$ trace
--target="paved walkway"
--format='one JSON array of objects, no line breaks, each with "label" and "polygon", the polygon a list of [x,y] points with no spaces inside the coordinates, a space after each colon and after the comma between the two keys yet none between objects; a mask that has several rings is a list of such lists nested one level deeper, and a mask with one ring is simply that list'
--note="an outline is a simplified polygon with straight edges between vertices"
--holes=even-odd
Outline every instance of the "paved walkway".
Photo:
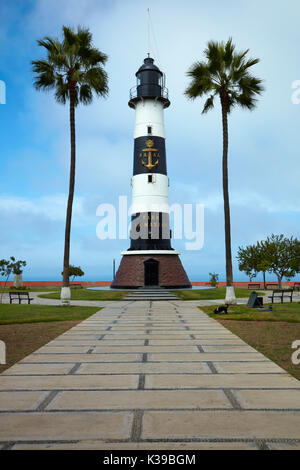
[{"label": "paved walkway", "polygon": [[7,449],[257,449],[300,449],[300,382],[288,375],[285,371],[239,339],[220,324],[202,313],[190,302],[124,302],[112,302],[105,308],[25,358],[0,375],[0,448]]},{"label": "paved walkway", "polygon": [[[32,305],[61,305],[61,299],[50,299],[38,297],[43,294],[50,294],[49,290],[44,292],[30,292],[30,297],[33,297]],[[72,300],[72,305],[81,306],[86,306],[105,307],[111,305],[113,301],[95,300],[97,301],[77,300]],[[224,305],[224,298],[222,299],[204,300],[186,301],[191,305],[195,306]],[[295,292],[293,296],[293,302],[300,302],[300,292]],[[248,296],[247,298],[237,298],[237,304],[247,304],[248,300]],[[267,295],[263,299],[264,305],[272,303],[268,297],[269,292],[265,291]],[[3,297],[3,303],[9,303],[9,297],[6,292]],[[275,304],[280,303],[280,300],[276,299]],[[259,291],[260,295],[264,291]],[[249,291],[250,296],[251,291]]]}]

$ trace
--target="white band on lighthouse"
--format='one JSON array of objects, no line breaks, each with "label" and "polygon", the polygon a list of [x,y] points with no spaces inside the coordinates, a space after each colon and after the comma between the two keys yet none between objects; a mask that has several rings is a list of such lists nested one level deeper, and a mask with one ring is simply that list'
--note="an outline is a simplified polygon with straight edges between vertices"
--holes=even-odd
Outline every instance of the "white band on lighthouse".
[{"label": "white band on lighthouse", "polygon": [[[131,214],[134,214],[144,212],[156,212],[169,213],[168,194],[168,177],[158,173],[156,174],[140,174],[132,177],[132,199]],[[151,177],[149,182],[149,176]]]},{"label": "white band on lighthouse", "polygon": [[142,137],[148,134],[149,127],[151,127],[151,134],[155,136],[165,138],[163,103],[157,100],[149,99],[143,99],[135,104],[135,121],[134,138]]}]

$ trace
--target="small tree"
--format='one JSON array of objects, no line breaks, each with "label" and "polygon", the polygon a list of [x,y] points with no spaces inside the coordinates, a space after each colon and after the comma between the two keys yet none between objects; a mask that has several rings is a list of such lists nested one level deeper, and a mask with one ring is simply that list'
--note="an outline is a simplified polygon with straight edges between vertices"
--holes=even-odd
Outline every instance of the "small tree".
[{"label": "small tree", "polygon": [[239,247],[237,258],[239,263],[239,269],[248,275],[254,277],[261,271],[264,273],[264,288],[265,286],[265,272],[273,273],[277,276],[279,288],[282,288],[282,277],[294,277],[297,272],[300,272],[300,244],[299,240],[292,238],[284,238],[284,234],[278,235],[273,234],[264,241],[259,242],[255,245],[250,245],[245,248]]},{"label": "small tree", "polygon": [[5,276],[5,280],[0,299],[0,303],[2,303],[2,300],[3,296],[9,277],[11,273],[15,274],[19,274],[23,273],[21,268],[26,266],[26,261],[20,261],[22,260],[17,261],[16,262],[15,257],[10,257],[9,261],[4,259],[0,260],[0,274],[1,276]]},{"label": "small tree", "polygon": [[266,241],[261,241],[259,244],[261,251],[261,255],[263,258],[265,267],[268,272],[273,273],[277,276],[279,288],[282,288],[282,278],[286,277],[290,278],[295,276],[295,274],[300,272],[300,241],[295,238],[285,238],[283,234],[277,235],[272,234],[271,237],[267,237]]},{"label": "small tree", "polygon": [[261,255],[260,250],[258,245],[250,245],[245,248],[239,247],[237,257],[239,265],[239,270],[245,272],[246,275],[250,277],[250,283],[257,274],[259,270],[259,266],[261,259]]},{"label": "small tree", "polygon": [[[72,281],[73,282],[75,278],[76,277],[80,277],[84,276],[85,273],[83,271],[80,267],[75,267],[77,266],[70,265],[69,268],[69,275],[72,276],[73,276]],[[63,273],[62,274],[63,276]]]},{"label": "small tree", "polygon": [[209,273],[210,279],[209,281],[212,287],[217,287],[219,278],[219,274],[213,273]]}]

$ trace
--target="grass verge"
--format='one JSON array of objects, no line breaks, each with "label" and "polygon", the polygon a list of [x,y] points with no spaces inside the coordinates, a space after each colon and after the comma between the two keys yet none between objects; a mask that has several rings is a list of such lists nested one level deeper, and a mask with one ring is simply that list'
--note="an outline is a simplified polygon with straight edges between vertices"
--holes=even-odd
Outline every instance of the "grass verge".
[{"label": "grass verge", "polygon": [[[96,300],[96,301],[100,300],[115,301],[122,300],[127,293],[128,292],[122,291],[96,290],[83,289],[71,289],[71,299],[74,300],[92,300],[90,301]],[[53,299],[60,299],[60,291],[59,291],[38,295],[42,298]]]},{"label": "grass verge", "polygon": [[280,303],[273,304],[273,311],[261,311],[253,308],[249,308],[244,305],[229,306],[228,310],[228,314],[214,314],[213,312],[217,305],[198,307],[210,316],[218,320],[260,321],[281,322],[287,322],[296,323],[300,322],[300,303]]},{"label": "grass verge", "polygon": [[0,307],[0,340],[4,341],[6,346],[6,365],[0,365],[0,373],[66,331],[101,309],[98,307],[79,307],[73,306],[69,307],[36,305],[18,305],[2,304]]},{"label": "grass verge", "polygon": [[100,307],[63,306],[34,305],[20,304],[0,304],[0,325],[17,324],[62,321],[81,321],[100,310]]},{"label": "grass verge", "polygon": [[244,306],[240,306],[230,307],[234,312],[224,315],[216,315],[212,313],[216,306],[201,307],[208,315],[217,320],[225,327],[238,336],[248,344],[256,349],[296,378],[300,381],[300,365],[293,365],[291,357],[295,350],[291,348],[291,344],[296,340],[300,340],[300,303],[285,304],[275,304],[273,312],[260,312],[255,309],[248,309]]},{"label": "grass verge", "polygon": [[[214,289],[203,289],[179,290],[173,292],[178,296],[183,300],[210,300],[225,299],[226,291],[226,287],[218,287]],[[250,296],[251,290],[242,288],[235,288],[235,293],[237,298],[245,298]],[[259,292],[260,297],[266,294],[263,292]]]},{"label": "grass verge", "polygon": [[0,366],[0,373],[7,369],[28,355],[35,351],[72,327],[79,323],[79,321],[58,321],[60,322],[42,323],[8,324],[4,325],[0,325],[0,339],[6,343],[6,364]]}]

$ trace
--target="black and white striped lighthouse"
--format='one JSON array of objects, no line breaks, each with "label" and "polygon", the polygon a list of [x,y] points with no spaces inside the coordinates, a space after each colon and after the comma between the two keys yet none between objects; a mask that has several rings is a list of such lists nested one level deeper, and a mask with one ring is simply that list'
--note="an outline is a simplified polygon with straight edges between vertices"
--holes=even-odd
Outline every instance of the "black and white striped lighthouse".
[{"label": "black and white striped lighthouse", "polygon": [[133,288],[145,286],[178,287],[192,287],[179,258],[179,253],[171,247],[171,232],[170,228],[168,195],[169,179],[167,175],[164,118],[164,109],[170,106],[168,91],[165,87],[165,76],[155,64],[153,59],[149,55],[136,73],[137,84],[130,92],[129,106],[135,110],[134,149],[133,176],[131,180],[132,192],[130,246],[128,250],[122,253],[123,257],[111,287],[118,288]]}]

